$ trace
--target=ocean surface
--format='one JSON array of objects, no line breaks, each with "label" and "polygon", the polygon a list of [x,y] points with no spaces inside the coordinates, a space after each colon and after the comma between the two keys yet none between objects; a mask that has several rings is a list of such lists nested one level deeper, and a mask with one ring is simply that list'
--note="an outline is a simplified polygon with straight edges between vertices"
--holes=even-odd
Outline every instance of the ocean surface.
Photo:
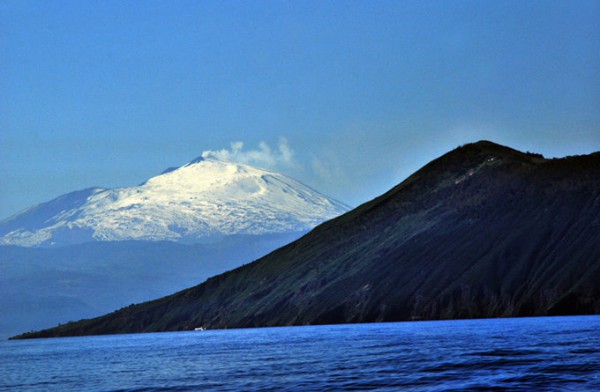
[{"label": "ocean surface", "polygon": [[528,390],[537,391],[600,391],[600,316],[562,317],[417,322],[274,328],[101,336],[0,342],[0,390],[81,391],[331,391],[357,390],[404,391]]}]

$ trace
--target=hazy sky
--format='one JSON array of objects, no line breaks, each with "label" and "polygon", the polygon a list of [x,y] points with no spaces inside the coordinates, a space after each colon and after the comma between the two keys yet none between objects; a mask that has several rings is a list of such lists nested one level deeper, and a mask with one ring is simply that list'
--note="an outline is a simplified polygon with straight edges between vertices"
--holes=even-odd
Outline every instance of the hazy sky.
[{"label": "hazy sky", "polygon": [[0,2],[0,219],[63,193],[92,186],[114,187],[135,185],[171,166],[181,165],[206,151],[284,172],[329,195],[355,206],[391,188],[425,163],[460,144],[485,139],[551,156],[575,155],[600,150],[600,1],[289,1],[49,1],[4,0]]}]

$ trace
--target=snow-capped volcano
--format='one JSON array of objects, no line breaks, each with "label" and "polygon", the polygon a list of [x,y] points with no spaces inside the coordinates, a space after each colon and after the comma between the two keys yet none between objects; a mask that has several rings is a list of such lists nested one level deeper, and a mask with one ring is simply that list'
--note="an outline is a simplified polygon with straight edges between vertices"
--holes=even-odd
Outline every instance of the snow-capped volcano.
[{"label": "snow-capped volcano", "polygon": [[11,244],[25,246],[62,245],[93,241],[142,240],[166,240],[192,242],[205,241],[215,237],[243,234],[250,235],[305,231],[348,210],[348,206],[331,199],[287,176],[241,164],[226,162],[209,158],[199,158],[181,167],[168,170],[138,186],[112,189],[92,188],[70,193],[26,210],[0,222],[0,244]]}]

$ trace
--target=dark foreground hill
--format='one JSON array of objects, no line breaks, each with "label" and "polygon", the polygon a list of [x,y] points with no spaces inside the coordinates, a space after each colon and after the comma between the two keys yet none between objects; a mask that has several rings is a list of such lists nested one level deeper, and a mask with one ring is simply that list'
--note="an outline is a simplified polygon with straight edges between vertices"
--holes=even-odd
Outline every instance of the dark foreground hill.
[{"label": "dark foreground hill", "polygon": [[121,309],[108,315],[20,336],[25,338],[76,335],[185,330],[201,326],[208,328],[227,328],[361,322],[600,313],[600,154],[548,160],[539,155],[524,153],[488,142],[480,142],[461,147],[433,161],[387,193],[340,217],[322,224],[300,239],[252,263],[210,279],[202,284],[167,297]]}]

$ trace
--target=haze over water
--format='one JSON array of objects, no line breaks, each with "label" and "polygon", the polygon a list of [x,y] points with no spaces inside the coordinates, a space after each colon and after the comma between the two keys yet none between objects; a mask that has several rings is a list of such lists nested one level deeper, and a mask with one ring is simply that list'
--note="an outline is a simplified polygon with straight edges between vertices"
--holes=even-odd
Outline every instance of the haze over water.
[{"label": "haze over water", "polygon": [[600,390],[600,315],[571,317],[468,320],[297,327],[81,337],[0,342],[0,390],[39,390],[146,391],[150,390],[291,391],[376,390],[380,391],[421,390],[449,391],[456,390]]}]

